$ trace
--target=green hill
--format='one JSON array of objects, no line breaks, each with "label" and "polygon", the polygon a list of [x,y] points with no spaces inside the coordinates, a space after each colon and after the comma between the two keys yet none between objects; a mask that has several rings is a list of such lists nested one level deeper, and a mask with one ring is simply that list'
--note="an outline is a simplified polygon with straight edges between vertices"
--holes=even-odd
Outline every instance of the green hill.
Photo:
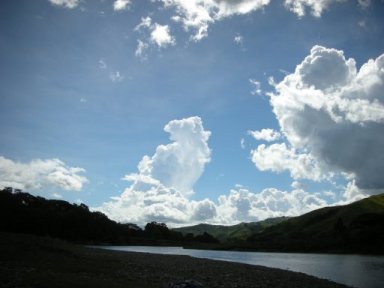
[{"label": "green hill", "polygon": [[183,233],[183,235],[192,234],[195,236],[202,235],[206,232],[213,236],[221,242],[230,242],[241,241],[245,240],[256,233],[258,233],[271,226],[282,222],[288,219],[288,217],[277,217],[268,219],[258,222],[245,223],[241,223],[236,225],[228,226],[220,225],[200,224],[192,226],[178,228],[172,229],[174,230]]},{"label": "green hill", "polygon": [[353,203],[343,206],[327,207],[313,211],[298,217],[294,217],[276,225],[267,228],[261,232],[255,234],[248,238],[248,248],[255,250],[296,251],[341,252],[366,253],[384,253],[384,194],[369,197]]}]

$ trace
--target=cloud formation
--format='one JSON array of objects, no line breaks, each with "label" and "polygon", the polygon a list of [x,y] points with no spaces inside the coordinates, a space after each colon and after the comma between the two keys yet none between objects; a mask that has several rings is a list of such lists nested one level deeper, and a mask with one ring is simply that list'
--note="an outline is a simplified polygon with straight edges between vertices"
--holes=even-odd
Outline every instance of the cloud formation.
[{"label": "cloud formation", "polygon": [[275,172],[289,171],[292,178],[295,179],[308,179],[316,181],[320,181],[324,179],[328,176],[320,166],[318,162],[310,153],[299,153],[292,148],[288,148],[285,143],[276,143],[268,146],[264,144],[259,145],[256,149],[251,151],[252,160],[260,171],[265,171],[269,170]]},{"label": "cloud formation", "polygon": [[125,10],[129,9],[129,4],[130,6],[131,2],[130,0],[117,0],[113,3],[113,7],[115,11],[118,11]]},{"label": "cloud formation", "polygon": [[259,131],[248,131],[248,134],[252,136],[253,138],[257,140],[261,140],[265,141],[270,142],[278,140],[282,137],[280,132],[276,131],[272,129],[263,129]]},{"label": "cloud formation", "polygon": [[[209,25],[228,17],[235,15],[244,15],[259,10],[263,9],[270,4],[271,0],[239,0],[235,1],[231,0],[156,0],[162,3],[165,8],[173,8],[175,13],[172,18],[176,22],[181,23],[186,31],[192,31],[191,40],[198,41],[208,36],[208,31]],[[328,9],[331,4],[345,1],[343,0],[284,0],[284,6],[290,11],[296,14],[300,17],[304,16],[308,9],[314,17],[321,17],[324,10]],[[370,0],[357,0],[361,7],[365,8],[370,5]],[[234,40],[239,44],[240,38],[238,37]]]},{"label": "cloud formation", "polygon": [[[207,142],[210,136],[210,132],[204,130],[200,117],[191,117],[184,119],[171,121],[164,127],[164,131],[169,133],[172,143],[165,145],[160,145],[156,148],[156,152],[152,157],[148,156],[144,156],[138,166],[139,174],[156,179],[165,186],[174,188],[184,194],[190,194],[194,184],[199,178],[203,172],[205,166],[210,160],[210,156],[211,152]],[[131,174],[126,177],[131,178],[137,174]]]},{"label": "cloud formation", "polygon": [[[311,14],[316,17],[321,17],[322,14],[324,10],[328,9],[331,4],[340,3],[344,2],[346,0],[285,0],[284,3],[286,8],[296,14],[300,17],[304,16],[306,14],[306,10],[309,9]],[[358,4],[363,8],[367,7],[371,4],[371,0],[357,0]]]},{"label": "cloud formation", "polygon": [[174,45],[175,43],[175,38],[170,34],[170,30],[168,25],[160,25],[156,23],[155,23],[151,29],[150,37],[151,41],[161,48],[166,47],[170,45]]},{"label": "cloud formation", "polygon": [[275,84],[275,93],[270,94],[270,101],[282,132],[286,136],[287,143],[273,144],[269,146],[261,145],[252,151],[252,159],[259,169],[275,171],[289,170],[293,178],[305,178],[315,180],[326,179],[325,172],[343,173],[353,179],[355,184],[358,188],[370,193],[377,193],[384,188],[384,179],[381,174],[384,169],[384,155],[382,151],[384,144],[384,54],[375,59],[369,59],[358,71],[354,58],[346,59],[343,51],[319,46],[314,46],[307,57],[297,66],[294,73],[288,75],[279,83]]},{"label": "cloud formation", "polygon": [[165,222],[171,226],[179,226],[204,222],[218,224],[234,224],[243,221],[256,221],[279,216],[295,216],[325,206],[326,202],[321,195],[305,192],[302,185],[297,182],[293,185],[293,191],[282,191],[272,188],[265,189],[257,194],[239,185],[228,194],[219,196],[216,202],[209,199],[197,201],[189,199],[193,192],[193,186],[201,176],[206,166],[210,161],[211,153],[208,143],[210,132],[205,130],[199,116],[184,119],[170,121],[163,129],[170,134],[171,143],[164,145],[159,145],[152,156],[144,156],[138,166],[138,172],[126,175],[124,179],[132,183],[120,196],[115,197],[101,206],[93,209],[101,211],[116,221],[138,223],[142,225],[151,221]]},{"label": "cloud formation", "polygon": [[267,188],[258,193],[254,193],[243,187],[237,187],[236,189],[232,189],[228,195],[221,195],[219,198],[219,203],[216,209],[218,215],[216,221],[220,223],[232,224],[247,221],[258,221],[269,218],[284,216],[295,216],[303,214],[312,210],[320,208],[327,205],[326,201],[322,199],[321,195],[306,192],[301,188],[290,191],[283,191],[273,188]]},{"label": "cloud formation", "polygon": [[88,182],[87,178],[80,174],[86,171],[82,168],[74,167],[69,167],[63,162],[58,159],[52,159],[42,160],[40,159],[34,160],[29,163],[22,163],[11,160],[4,157],[0,156],[0,186],[5,187],[11,187],[26,190],[37,190],[46,188],[51,186],[70,191],[80,191],[85,183]]},{"label": "cloud formation", "polygon": [[208,35],[208,30],[209,24],[211,24],[226,17],[234,15],[246,14],[256,10],[260,9],[269,4],[270,0],[241,0],[237,1],[227,0],[160,0],[163,4],[165,8],[175,8],[175,15],[173,16],[173,20],[181,23],[186,31],[193,30],[194,35],[190,38],[195,41],[199,41]]},{"label": "cloud formation", "polygon": [[48,1],[54,5],[59,6],[61,6],[70,9],[76,8],[78,5],[80,1],[78,0],[50,0]]},{"label": "cloud formation", "polygon": [[118,221],[143,223],[154,220],[172,223],[186,223],[195,219],[203,220],[203,218],[215,215],[214,203],[206,199],[200,202],[191,201],[187,198],[193,193],[193,186],[203,173],[205,166],[210,160],[211,151],[207,144],[211,132],[204,130],[200,117],[191,117],[183,119],[171,121],[164,127],[164,131],[170,134],[171,143],[164,145],[159,145],[152,156],[145,155],[138,165],[138,173],[133,173],[125,176],[124,179],[131,182],[130,186],[119,196],[97,208]]},{"label": "cloud formation", "polygon": [[120,82],[124,80],[124,75],[121,74],[120,71],[114,71],[116,72],[111,72],[110,74],[110,78],[112,82]]},{"label": "cloud formation", "polygon": [[135,56],[141,57],[142,58],[146,58],[146,51],[150,48],[150,44],[155,45],[159,48],[164,48],[168,46],[172,46],[176,44],[175,37],[171,35],[170,29],[168,25],[161,25],[157,23],[152,23],[152,19],[149,17],[143,17],[138,25],[134,29],[134,31],[140,32],[144,35],[146,39],[138,40],[138,45],[135,52]]}]

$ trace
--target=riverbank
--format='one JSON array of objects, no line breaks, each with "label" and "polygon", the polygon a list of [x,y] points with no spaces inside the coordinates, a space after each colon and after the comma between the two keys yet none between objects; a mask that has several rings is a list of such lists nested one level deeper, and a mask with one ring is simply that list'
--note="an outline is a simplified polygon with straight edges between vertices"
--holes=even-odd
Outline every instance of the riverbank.
[{"label": "riverbank", "polygon": [[0,271],[1,287],[117,287],[134,287],[138,288],[151,287],[167,287],[169,283],[187,279],[193,279],[203,284],[205,288],[224,287],[249,287],[272,287],[276,288],[283,287],[341,288],[346,286],[299,273],[259,266],[193,258],[188,256],[181,256],[109,251],[84,247],[59,240],[34,236],[0,233]]}]

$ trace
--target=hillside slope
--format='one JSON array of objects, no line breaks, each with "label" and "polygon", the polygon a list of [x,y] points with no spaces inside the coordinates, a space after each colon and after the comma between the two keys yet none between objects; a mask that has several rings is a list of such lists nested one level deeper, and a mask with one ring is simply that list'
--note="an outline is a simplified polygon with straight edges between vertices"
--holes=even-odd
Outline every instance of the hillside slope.
[{"label": "hillside slope", "polygon": [[313,211],[298,217],[294,217],[274,226],[269,227],[260,233],[256,233],[248,238],[248,248],[259,250],[294,251],[343,252],[366,253],[377,253],[384,254],[384,194],[369,197],[353,203],[343,206],[327,207]]},{"label": "hillside slope", "polygon": [[245,223],[240,223],[236,225],[229,226],[219,225],[202,224],[172,229],[174,230],[183,233],[183,235],[192,234],[195,236],[199,235],[203,235],[204,232],[208,233],[216,238],[221,242],[229,242],[240,241],[245,240],[256,233],[258,233],[271,226],[282,222],[288,219],[288,217],[279,217],[275,218],[272,218],[257,222]]}]

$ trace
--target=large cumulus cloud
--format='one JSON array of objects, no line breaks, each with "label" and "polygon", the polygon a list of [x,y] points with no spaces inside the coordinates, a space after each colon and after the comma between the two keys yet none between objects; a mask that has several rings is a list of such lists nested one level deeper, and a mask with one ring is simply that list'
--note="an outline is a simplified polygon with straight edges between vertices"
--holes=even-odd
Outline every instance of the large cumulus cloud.
[{"label": "large cumulus cloud", "polygon": [[[292,161],[283,161],[297,158],[305,154],[318,169],[312,171],[324,174],[330,171],[342,173],[355,181],[357,187],[369,193],[376,193],[384,189],[384,179],[381,174],[384,169],[384,54],[375,59],[370,59],[357,70],[355,59],[346,58],[343,51],[319,46],[314,46],[307,57],[298,65],[293,73],[288,75],[279,83],[275,84],[275,93],[270,94],[270,101],[282,132],[287,140],[289,153],[274,165],[262,166],[274,152],[271,146],[260,146],[252,152],[252,158],[256,165],[272,170],[281,169],[293,172],[300,164],[292,165]],[[303,178],[313,178],[315,174],[308,175],[298,175]]]},{"label": "large cumulus cloud", "polygon": [[[253,192],[241,186],[237,186],[226,195],[221,195],[214,202],[210,199],[192,200],[190,196],[194,193],[193,186],[202,174],[211,156],[211,151],[208,145],[210,132],[205,130],[200,117],[192,117],[184,119],[171,121],[165,126],[164,130],[169,133],[171,142],[165,145],[159,145],[152,156],[145,155],[139,164],[137,173],[128,174],[123,178],[131,183],[122,194],[105,203],[100,207],[94,208],[105,213],[113,219],[122,222],[134,222],[142,225],[151,221],[165,222],[172,226],[177,226],[205,222],[217,224],[234,224],[244,221],[256,221],[271,217],[299,215],[308,211],[325,206],[326,203],[319,194],[312,194],[303,190],[301,186],[295,184],[292,191],[283,191],[272,188],[267,188],[260,192]],[[351,193],[354,193],[351,186]]]},{"label": "large cumulus cloud", "polygon": [[[156,179],[167,187],[171,187],[179,191],[184,194],[188,194],[192,192],[192,188],[194,184],[199,178],[203,172],[205,166],[210,160],[210,156],[211,152],[207,142],[211,133],[204,130],[200,117],[192,117],[186,119],[170,121],[164,128],[164,131],[169,133],[172,143],[165,145],[160,145],[156,148],[156,152],[152,157],[144,156],[138,167],[139,171],[139,175],[144,175]],[[128,178],[134,177],[134,175],[129,175]]]},{"label": "large cumulus cloud", "polygon": [[171,121],[164,127],[164,131],[170,134],[171,143],[164,145],[159,145],[152,156],[144,156],[138,166],[138,172],[125,176],[124,179],[131,182],[130,186],[119,196],[97,208],[116,220],[124,222],[134,222],[142,224],[151,221],[163,221],[174,225],[196,221],[204,221],[216,216],[215,204],[207,199],[200,201],[193,201],[188,198],[193,192],[193,186],[203,173],[205,166],[210,160],[211,151],[208,145],[208,140],[211,132],[205,130],[200,117],[191,117],[183,119]]}]

